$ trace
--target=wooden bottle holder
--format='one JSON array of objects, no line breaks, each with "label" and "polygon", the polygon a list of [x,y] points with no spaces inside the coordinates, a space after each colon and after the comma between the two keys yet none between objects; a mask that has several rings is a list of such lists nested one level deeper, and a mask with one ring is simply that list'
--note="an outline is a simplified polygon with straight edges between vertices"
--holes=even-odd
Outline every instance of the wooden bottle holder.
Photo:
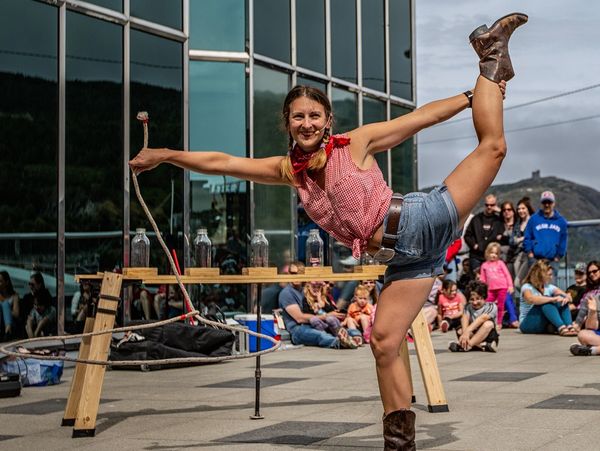
[{"label": "wooden bottle holder", "polygon": [[375,275],[383,274],[385,272],[386,266],[384,265],[358,265],[353,267],[353,272],[356,273],[374,274]]},{"label": "wooden bottle holder", "polygon": [[246,267],[242,269],[242,274],[248,276],[253,276],[259,277],[263,276],[267,277],[276,276],[277,274],[277,267]]},{"label": "wooden bottle holder", "polygon": [[144,278],[149,277],[154,277],[158,276],[158,268],[138,267],[130,267],[126,268],[123,268],[123,276]]},{"label": "wooden bottle holder", "polygon": [[185,269],[185,275],[195,277],[216,277],[220,276],[220,269],[211,267],[191,267]]},{"label": "wooden bottle holder", "polygon": [[328,275],[329,274],[333,274],[333,268],[330,266],[310,266],[303,268],[299,269],[299,274],[318,276]]}]

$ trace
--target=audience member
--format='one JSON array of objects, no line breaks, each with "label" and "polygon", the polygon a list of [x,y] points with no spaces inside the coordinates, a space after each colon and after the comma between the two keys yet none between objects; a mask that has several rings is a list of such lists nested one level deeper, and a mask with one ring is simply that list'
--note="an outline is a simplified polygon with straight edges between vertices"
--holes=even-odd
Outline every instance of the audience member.
[{"label": "audience member", "polygon": [[525,231],[530,218],[534,211],[532,206],[528,197],[525,197],[517,202],[517,220],[515,225],[513,228],[513,234],[509,243],[512,250],[513,258],[513,278],[514,286],[520,288],[522,282],[527,274],[529,266],[528,257],[527,253],[523,251],[523,246]]},{"label": "audience member", "polygon": [[24,338],[28,336],[26,330],[28,316],[33,309],[36,295],[41,292],[46,292],[48,297],[52,299],[51,295],[45,286],[45,282],[41,273],[35,272],[30,276],[29,285],[30,292],[24,295],[19,304],[19,316],[15,325],[17,330],[15,335],[19,338]]},{"label": "audience member", "polygon": [[459,330],[461,326],[461,320],[466,302],[464,295],[458,291],[456,281],[445,279],[442,283],[441,289],[438,295],[438,321],[441,330],[444,334],[450,329]]},{"label": "audience member", "polygon": [[575,321],[579,310],[579,306],[584,294],[586,290],[586,265],[583,263],[576,263],[574,270],[574,275],[575,283],[569,286],[566,291],[568,293],[571,295],[572,301],[569,305],[571,311],[572,317]]},{"label": "audience member", "polygon": [[551,283],[552,277],[552,269],[544,260],[538,260],[533,264],[528,273],[521,288],[520,321],[520,329],[522,333],[547,333],[550,325],[562,336],[576,336],[577,332],[573,324],[568,304],[571,300],[571,296]]},{"label": "audience member", "polygon": [[576,328],[583,328],[586,320],[588,308],[588,302],[591,298],[600,296],[600,261],[594,260],[588,263],[586,270],[587,277],[586,282],[586,289],[582,296],[579,306],[579,311],[575,320]]},{"label": "audience member", "polygon": [[369,290],[363,285],[359,285],[355,290],[353,301],[348,308],[348,314],[344,322],[344,323],[349,330],[357,330],[362,331],[362,337],[365,342],[369,343],[370,339],[370,331],[373,327],[371,322],[374,306],[369,303]]},{"label": "audience member", "polygon": [[502,236],[499,242],[501,246],[501,252],[500,257],[507,265],[511,271],[512,275],[513,260],[514,256],[510,244],[510,240],[513,234],[515,225],[515,208],[512,202],[508,201],[504,201],[501,205],[501,212],[504,228]]},{"label": "audience member", "polygon": [[37,291],[34,297],[34,305],[27,319],[26,328],[27,336],[30,338],[45,336],[49,336],[55,333],[56,328],[57,314],[55,307],[51,305],[52,299],[47,289]]},{"label": "audience member", "polygon": [[485,198],[484,210],[472,217],[466,230],[464,235],[464,239],[470,250],[469,254],[471,266],[471,270],[474,271],[484,262],[484,252],[488,244],[494,241],[498,242],[501,240],[504,228],[503,223],[497,213],[497,203],[496,198],[493,194],[489,194]]},{"label": "audience member", "polygon": [[528,253],[530,267],[534,260],[544,259],[549,261],[554,270],[555,274],[558,274],[559,264],[560,259],[564,256],[567,248],[567,222],[559,213],[555,208],[555,195],[550,191],[544,191],[540,197],[541,207],[539,211],[532,215],[525,230],[525,236],[523,245],[524,251]]},{"label": "audience member", "polygon": [[346,315],[337,311],[334,304],[329,299],[326,292],[327,288],[325,282],[316,281],[312,281],[304,285],[303,292],[304,297],[303,312],[312,315],[309,319],[310,326],[320,331],[324,331],[329,333],[336,337],[341,327],[341,322]]},{"label": "audience member", "polygon": [[[501,247],[499,243],[493,242],[488,244],[485,253],[486,261],[480,266],[480,280],[488,286],[488,296],[486,301],[495,303],[497,306],[497,313],[498,329],[502,329],[502,323],[504,315],[506,297],[507,293],[511,294],[514,290],[512,278],[506,264],[500,258],[500,251]],[[516,321],[515,317],[511,322]]]},{"label": "audience member", "polygon": [[574,344],[570,346],[570,351],[573,355],[580,356],[598,355],[600,343],[599,316],[598,305],[600,302],[600,296],[593,296],[587,299],[587,314],[585,322],[585,330],[581,330],[578,335],[579,344]]},{"label": "audience member", "polygon": [[471,267],[469,258],[464,258],[461,264],[461,268],[457,282],[458,289],[462,291],[466,290],[470,282],[475,279],[475,277]]},{"label": "audience member", "polygon": [[19,308],[19,296],[15,291],[9,273],[6,271],[0,271],[0,328],[0,339],[9,340],[15,335],[16,329],[13,325],[18,319],[20,315]]},{"label": "audience member", "polygon": [[484,282],[476,281],[472,281],[469,285],[467,292],[469,299],[469,303],[465,309],[461,319],[461,328],[457,331],[458,341],[449,342],[449,350],[452,352],[458,352],[476,350],[481,350],[489,352],[496,352],[499,340],[499,335],[496,329],[497,308],[495,304],[486,302],[487,294],[487,287]]},{"label": "audience member", "polygon": [[74,333],[81,333],[84,328],[84,323],[90,311],[90,307],[97,301],[93,298],[92,291],[92,287],[91,282],[89,280],[81,282],[79,291],[76,292],[72,297],[70,310],[71,316],[74,326]]},{"label": "audience member", "polygon": [[377,281],[372,279],[368,280],[363,280],[360,285],[364,286],[368,291],[368,300],[369,304],[374,305],[378,304],[377,303],[380,289],[377,285]]},{"label": "audience member", "polygon": [[[300,282],[290,282],[287,286],[283,288],[279,295],[279,306],[282,311],[282,316],[286,329],[290,334],[292,343],[329,348],[356,348],[356,344],[351,339],[346,329],[341,327],[336,337],[324,331],[318,330],[310,326],[310,320],[315,315],[303,312],[303,284]],[[304,264],[298,261],[290,264],[290,271],[304,268]]]}]

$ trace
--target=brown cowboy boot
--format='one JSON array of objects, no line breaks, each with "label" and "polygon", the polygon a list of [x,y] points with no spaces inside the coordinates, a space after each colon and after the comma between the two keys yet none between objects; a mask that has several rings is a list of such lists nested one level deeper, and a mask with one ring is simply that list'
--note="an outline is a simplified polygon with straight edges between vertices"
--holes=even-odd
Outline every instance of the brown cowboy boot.
[{"label": "brown cowboy boot", "polygon": [[521,13],[513,13],[498,19],[489,29],[485,24],[474,30],[469,37],[470,42],[480,58],[479,66],[481,75],[488,79],[497,83],[503,80],[508,81],[514,76],[514,73],[508,50],[508,42],[515,29],[528,21],[528,16]]},{"label": "brown cowboy boot", "polygon": [[383,416],[384,451],[400,450],[403,451],[412,451],[416,450],[415,439],[415,420],[416,416],[413,411],[406,409],[401,409]]}]

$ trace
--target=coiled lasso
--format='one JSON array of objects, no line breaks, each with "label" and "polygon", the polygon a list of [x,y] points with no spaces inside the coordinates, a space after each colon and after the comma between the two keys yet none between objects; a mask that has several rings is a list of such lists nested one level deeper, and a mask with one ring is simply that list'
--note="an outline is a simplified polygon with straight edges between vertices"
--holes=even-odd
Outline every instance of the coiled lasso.
[{"label": "coiled lasso", "polygon": [[[177,317],[149,324],[130,326],[88,333],[50,337],[39,337],[16,341],[0,347],[0,352],[13,357],[53,360],[59,360],[87,364],[115,366],[132,366],[145,365],[149,366],[173,364],[198,363],[210,363],[258,356],[275,351],[281,346],[280,342],[271,336],[246,329],[209,320],[201,316],[191,303],[188,292],[182,282],[174,261],[161,235],[160,231],[141,194],[136,173],[132,169],[131,173],[136,195],[152,226],[158,240],[167,257],[178,284],[182,292],[188,313]],[[61,341],[68,339],[80,338],[159,327],[166,324],[188,319],[193,318],[206,325],[232,331],[236,331],[270,341],[275,346],[260,351],[244,354],[210,357],[196,357],[174,358],[151,360],[120,360],[110,361],[74,358],[66,356],[50,356],[32,352],[20,352],[18,347],[36,342]],[[144,148],[148,148],[148,122],[149,118],[147,112],[138,112],[137,119],[142,122],[144,133]]]}]

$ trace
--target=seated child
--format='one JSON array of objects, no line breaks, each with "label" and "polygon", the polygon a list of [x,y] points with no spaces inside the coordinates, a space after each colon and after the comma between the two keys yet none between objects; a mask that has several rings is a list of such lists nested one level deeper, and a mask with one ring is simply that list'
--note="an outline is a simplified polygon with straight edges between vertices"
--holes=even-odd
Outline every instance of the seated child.
[{"label": "seated child", "polygon": [[26,328],[27,334],[29,338],[32,338],[51,335],[55,333],[57,318],[57,310],[51,305],[52,301],[50,293],[46,290],[41,290],[35,294],[34,301],[34,305],[27,319]]},{"label": "seated child", "polygon": [[369,342],[369,336],[365,337],[365,331],[369,331],[372,325],[371,320],[371,316],[373,312],[373,306],[369,302],[370,296],[369,289],[362,285],[358,285],[355,290],[354,294],[354,298],[348,309],[348,314],[343,324],[350,330],[359,330],[363,332],[363,338],[365,342]]},{"label": "seated child", "polygon": [[486,303],[487,294],[487,286],[483,283],[479,281],[471,281],[468,287],[469,304],[466,307],[461,319],[461,329],[458,342],[449,342],[449,351],[454,352],[469,351],[475,349],[491,352],[495,352],[498,344],[499,338],[496,328],[497,306],[492,303]]},{"label": "seated child", "polygon": [[441,330],[444,334],[449,330],[454,329],[458,332],[461,327],[461,320],[466,302],[466,299],[462,293],[458,292],[457,284],[454,280],[445,279],[442,284],[442,287],[438,295],[438,321]]}]

